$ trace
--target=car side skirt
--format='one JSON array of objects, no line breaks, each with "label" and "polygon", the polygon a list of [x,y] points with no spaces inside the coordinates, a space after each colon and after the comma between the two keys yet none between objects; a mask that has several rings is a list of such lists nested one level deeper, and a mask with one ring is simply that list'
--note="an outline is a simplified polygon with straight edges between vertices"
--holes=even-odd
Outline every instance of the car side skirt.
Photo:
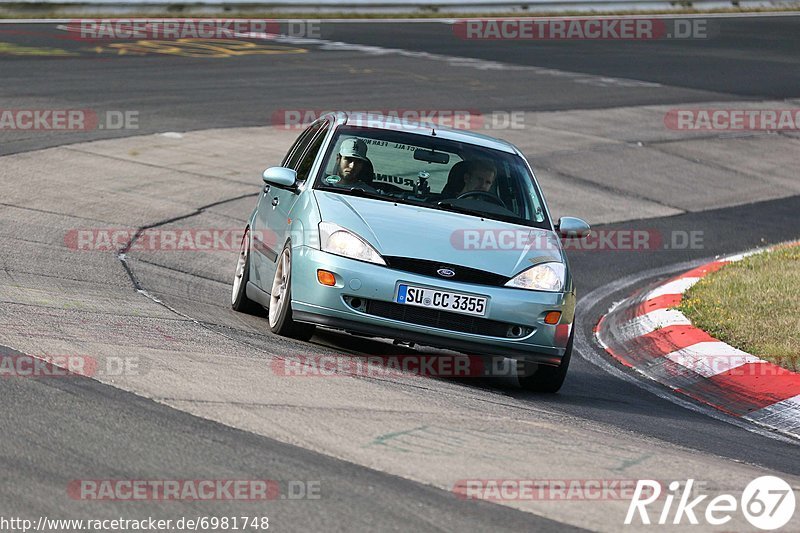
[{"label": "car side skirt", "polygon": [[269,308],[271,295],[261,289],[251,281],[248,281],[246,287],[246,294],[247,298],[256,302],[263,306],[265,309]]}]

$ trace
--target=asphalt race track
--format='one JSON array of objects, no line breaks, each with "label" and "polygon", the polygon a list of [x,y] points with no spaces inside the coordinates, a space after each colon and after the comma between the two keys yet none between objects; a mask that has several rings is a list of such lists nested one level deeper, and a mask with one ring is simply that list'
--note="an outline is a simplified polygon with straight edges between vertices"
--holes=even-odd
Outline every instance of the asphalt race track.
[{"label": "asphalt race track", "polygon": [[[134,110],[136,128],[53,131],[0,129],[0,351],[4,354],[80,354],[107,366],[114,359],[135,359],[139,370],[110,375],[0,379],[0,513],[1,517],[98,518],[269,516],[270,527],[279,531],[468,530],[514,531],[619,530],[630,500],[562,501],[511,499],[495,502],[458,498],[452,487],[466,479],[609,480],[698,480],[709,494],[740,493],[752,478],[772,474],[800,487],[800,456],[796,440],[746,425],[699,405],[677,402],[665,388],[624,378],[593,363],[605,356],[591,335],[598,318],[616,301],[693,263],[800,237],[799,131],[730,133],[673,131],[664,126],[664,113],[679,108],[799,108],[800,97],[800,16],[711,18],[717,33],[709,39],[599,42],[467,41],[456,37],[450,24],[440,22],[388,23],[352,22],[322,24],[320,36],[310,39],[248,39],[197,54],[197,47],[74,40],[55,24],[0,24],[0,109],[90,109],[99,116]],[[578,215],[600,230],[646,231],[665,240],[656,250],[575,250],[568,255],[579,290],[578,344],[565,385],[557,395],[536,395],[517,389],[512,379],[442,379],[394,376],[286,377],[275,371],[282,362],[309,355],[409,353],[386,342],[321,331],[307,343],[271,336],[265,318],[233,313],[228,300],[236,252],[131,251],[122,262],[115,251],[91,252],[70,249],[68,233],[79,228],[242,228],[256,200],[263,168],[277,164],[299,131],[280,128],[286,110],[343,109],[476,109],[486,113],[521,113],[525,128],[484,132],[513,141],[529,156],[555,216]],[[68,487],[77,480],[279,480],[282,493],[273,501],[96,501],[75,497]],[[284,492],[290,485],[319,486],[319,498],[292,498]],[[670,239],[693,232],[702,237],[695,247],[678,246]],[[751,530],[740,515],[725,530]]]}]

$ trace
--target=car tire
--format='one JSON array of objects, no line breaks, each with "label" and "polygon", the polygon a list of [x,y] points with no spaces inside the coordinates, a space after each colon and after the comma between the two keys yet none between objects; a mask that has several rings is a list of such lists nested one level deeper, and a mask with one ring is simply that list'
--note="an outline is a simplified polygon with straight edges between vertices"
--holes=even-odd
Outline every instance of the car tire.
[{"label": "car tire", "polygon": [[564,383],[571,358],[573,348],[574,328],[574,324],[561,363],[557,366],[540,365],[524,362],[520,363],[522,370],[517,377],[521,388],[532,392],[549,393],[554,393],[558,392]]},{"label": "car tire", "polygon": [[231,306],[233,310],[244,313],[251,314],[258,314],[261,310],[261,306],[246,297],[246,287],[249,280],[250,254],[250,228],[246,228],[241,242],[232,289],[231,298]]},{"label": "car tire", "polygon": [[292,318],[291,301],[291,259],[292,253],[290,243],[287,243],[277,260],[275,275],[270,296],[270,304],[268,317],[270,329],[273,333],[283,336],[295,338],[301,340],[308,340],[314,335],[315,325],[295,322]]}]

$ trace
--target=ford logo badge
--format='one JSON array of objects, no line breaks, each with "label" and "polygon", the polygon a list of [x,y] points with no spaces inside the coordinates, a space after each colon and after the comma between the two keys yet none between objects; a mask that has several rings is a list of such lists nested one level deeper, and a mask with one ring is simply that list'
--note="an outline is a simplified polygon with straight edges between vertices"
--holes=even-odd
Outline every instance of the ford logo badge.
[{"label": "ford logo badge", "polygon": [[443,277],[451,278],[451,277],[455,276],[455,272],[453,270],[446,268],[441,268],[437,270],[437,274],[438,274]]}]

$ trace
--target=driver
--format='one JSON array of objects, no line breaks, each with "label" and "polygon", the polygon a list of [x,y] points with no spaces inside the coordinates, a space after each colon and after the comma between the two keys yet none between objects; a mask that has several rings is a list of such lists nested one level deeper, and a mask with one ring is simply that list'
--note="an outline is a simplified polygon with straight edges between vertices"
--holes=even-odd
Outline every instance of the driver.
[{"label": "driver", "polygon": [[460,196],[468,192],[474,191],[489,192],[493,185],[496,177],[496,168],[491,162],[484,160],[471,160],[465,162],[465,166],[463,179],[464,183],[462,190],[457,193],[456,197]]},{"label": "driver", "polygon": [[[338,175],[327,177],[326,181],[331,184],[344,187],[365,186],[369,187],[368,182],[371,172],[372,165],[370,161],[367,157],[367,145],[363,140],[355,138],[351,138],[343,141],[337,155],[335,168]],[[333,182],[332,178],[340,178]]]}]

